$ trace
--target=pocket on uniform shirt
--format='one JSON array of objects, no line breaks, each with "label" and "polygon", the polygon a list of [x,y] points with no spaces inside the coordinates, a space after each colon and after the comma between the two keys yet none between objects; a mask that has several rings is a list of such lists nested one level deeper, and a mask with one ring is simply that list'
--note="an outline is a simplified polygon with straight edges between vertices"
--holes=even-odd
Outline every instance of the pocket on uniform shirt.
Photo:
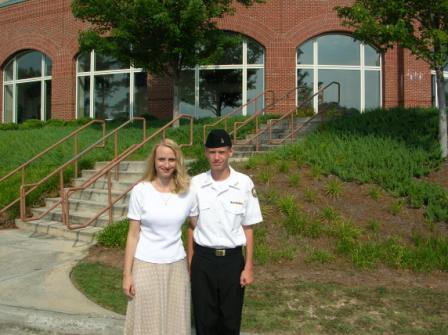
[{"label": "pocket on uniform shirt", "polygon": [[244,203],[243,201],[235,200],[236,201],[231,201],[225,204],[224,207],[226,211],[236,215],[240,215],[244,214]]}]

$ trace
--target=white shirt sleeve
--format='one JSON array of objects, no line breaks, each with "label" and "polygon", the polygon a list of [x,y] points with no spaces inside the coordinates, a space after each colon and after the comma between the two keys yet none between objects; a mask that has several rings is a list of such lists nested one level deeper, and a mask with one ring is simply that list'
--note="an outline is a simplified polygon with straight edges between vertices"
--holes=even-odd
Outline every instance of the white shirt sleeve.
[{"label": "white shirt sleeve", "polygon": [[192,204],[189,215],[191,217],[195,217],[199,215],[198,201],[197,197],[197,193],[194,188],[193,185],[190,185],[190,189],[189,192],[191,192],[192,202]]},{"label": "white shirt sleeve", "polygon": [[253,182],[249,178],[247,193],[247,197],[246,212],[245,219],[243,223],[245,226],[259,223],[263,221],[261,210],[258,198],[255,189]]},{"label": "white shirt sleeve", "polygon": [[141,220],[142,208],[139,197],[139,193],[137,187],[138,185],[132,189],[130,197],[128,209],[128,213],[127,217],[132,220],[140,221]]}]

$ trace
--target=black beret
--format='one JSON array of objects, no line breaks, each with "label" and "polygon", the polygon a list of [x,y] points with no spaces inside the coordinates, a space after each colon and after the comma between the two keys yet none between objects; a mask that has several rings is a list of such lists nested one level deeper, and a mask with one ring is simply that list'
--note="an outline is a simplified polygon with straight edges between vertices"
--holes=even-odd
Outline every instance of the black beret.
[{"label": "black beret", "polygon": [[230,135],[223,129],[214,129],[212,130],[211,130],[207,137],[206,144],[205,142],[205,147],[210,148],[227,147],[225,146],[231,147],[232,145]]}]

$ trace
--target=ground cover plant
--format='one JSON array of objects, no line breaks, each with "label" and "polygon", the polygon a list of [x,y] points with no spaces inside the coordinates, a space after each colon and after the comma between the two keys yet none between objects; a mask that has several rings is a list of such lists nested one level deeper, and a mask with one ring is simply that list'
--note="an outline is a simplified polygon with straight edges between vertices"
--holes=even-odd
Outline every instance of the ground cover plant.
[{"label": "ground cover plant", "polygon": [[[448,329],[448,221],[442,209],[448,189],[448,162],[441,162],[438,157],[436,132],[437,112],[432,110],[407,109],[396,109],[335,118],[315,133],[278,151],[254,157],[236,167],[253,177],[262,206],[264,222],[255,228],[255,284],[247,288],[243,320],[243,330],[260,334],[445,334]],[[126,229],[125,221],[111,227],[99,238],[101,244],[94,247],[82,264],[99,267],[97,271],[111,268],[121,273],[123,250],[112,246],[124,244],[122,236]],[[110,304],[100,298],[91,298],[123,314],[123,303]],[[118,290],[115,294],[124,298]]]}]

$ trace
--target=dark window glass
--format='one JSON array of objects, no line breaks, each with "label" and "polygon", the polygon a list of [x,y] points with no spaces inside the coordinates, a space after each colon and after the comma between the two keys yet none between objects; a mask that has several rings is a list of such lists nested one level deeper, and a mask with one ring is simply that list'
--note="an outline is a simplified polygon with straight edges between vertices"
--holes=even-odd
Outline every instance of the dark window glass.
[{"label": "dark window glass", "polygon": [[95,53],[95,70],[98,71],[112,70],[121,69],[128,69],[130,65],[126,65],[118,61],[111,56],[106,55],[102,55],[97,53],[96,55]]},{"label": "dark window glass", "polygon": [[141,72],[139,73],[135,73],[134,78],[134,107],[133,111],[135,116],[139,116],[143,115],[148,114],[148,95],[147,76],[147,72]]},{"label": "dark window glass", "polygon": [[4,89],[5,94],[4,109],[4,120],[2,120],[6,123],[13,122],[13,86],[11,85],[5,85],[5,91]]},{"label": "dark window glass", "polygon": [[364,46],[365,60],[365,65],[368,66],[380,66],[380,54],[373,48],[370,46],[366,45]]},{"label": "dark window glass", "polygon": [[[341,88],[339,105],[348,108],[353,108],[360,110],[360,70],[319,70],[318,74],[319,78],[319,88],[323,87],[333,81],[339,82]],[[337,86],[332,86],[327,89],[324,92],[319,98],[319,103],[324,103],[337,102],[338,98],[337,90]]]},{"label": "dark window glass", "polygon": [[262,95],[263,91],[263,87],[264,69],[247,69],[247,98],[248,102],[252,99],[254,100],[247,105],[247,115],[251,115],[256,112],[261,111],[264,105],[264,100]]},{"label": "dark window glass", "polygon": [[195,70],[186,70],[182,72],[179,81],[179,94],[180,108],[179,106],[180,113],[188,114],[196,117],[195,112]]},{"label": "dark window glass", "polygon": [[114,74],[112,75],[99,75],[95,76],[95,84],[94,88],[95,96],[94,100],[95,102],[94,109],[95,107],[95,117],[102,119],[115,119],[120,118],[125,119],[129,119],[129,74]]},{"label": "dark window glass", "polygon": [[247,63],[250,64],[263,64],[264,62],[264,50],[262,46],[255,41],[251,39],[247,39]]},{"label": "dark window glass", "polygon": [[84,77],[78,77],[78,117],[80,118],[85,117],[89,117],[90,115],[89,107],[90,103],[90,77],[86,76]]},{"label": "dark window glass", "polygon": [[40,52],[32,51],[20,55],[16,57],[17,64],[17,68],[18,74],[17,79],[24,79],[37,77],[41,77],[42,59],[42,55]]},{"label": "dark window glass", "polygon": [[40,81],[36,82],[33,82],[17,84],[17,120],[19,124],[26,120],[31,119],[41,119],[41,82]]},{"label": "dark window glass", "polygon": [[79,55],[77,59],[78,63],[78,72],[86,72],[90,71],[90,62],[91,56],[90,58],[90,53],[83,53]]},{"label": "dark window glass", "polygon": [[381,103],[380,98],[380,71],[366,71],[365,74],[365,109],[371,109],[380,107]]},{"label": "dark window glass", "polygon": [[330,34],[318,38],[318,65],[360,65],[360,42],[355,40],[351,37],[343,35],[336,35]]},{"label": "dark window glass", "polygon": [[298,47],[297,56],[297,63],[300,64],[309,64],[307,65],[313,64],[313,40],[312,40],[305,43],[299,48]]}]

